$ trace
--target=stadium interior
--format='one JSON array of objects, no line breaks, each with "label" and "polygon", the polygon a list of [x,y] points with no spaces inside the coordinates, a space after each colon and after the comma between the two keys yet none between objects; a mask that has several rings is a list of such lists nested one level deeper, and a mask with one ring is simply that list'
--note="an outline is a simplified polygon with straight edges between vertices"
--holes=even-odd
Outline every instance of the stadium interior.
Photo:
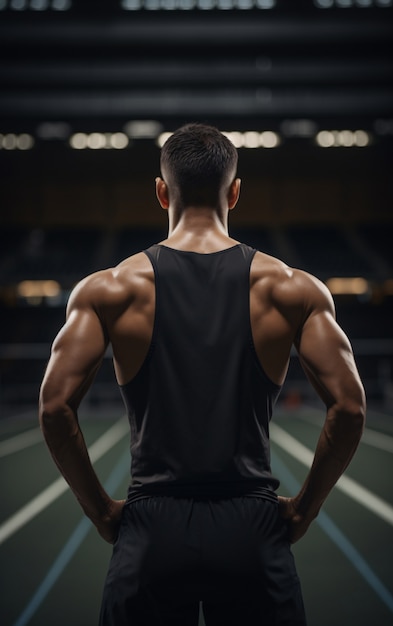
[{"label": "stadium interior", "polygon": [[[352,340],[369,395],[378,402],[389,403],[392,397],[392,355],[393,269],[392,242],[393,204],[391,165],[393,134],[392,58],[389,53],[392,31],[392,1],[276,0],[139,0],[116,2],[4,0],[0,4],[0,117],[1,231],[0,235],[1,379],[1,406],[34,401],[52,340],[64,319],[64,307],[72,286],[86,274],[114,264],[165,236],[167,222],[154,197],[154,178],[159,172],[159,147],[167,134],[189,120],[215,124],[239,146],[239,173],[243,180],[241,202],[231,217],[231,235],[325,280],[335,296],[338,319]],[[109,361],[96,394],[117,394]],[[307,390],[294,360],[287,386]]]},{"label": "stadium interior", "polygon": [[[367,429],[353,463],[305,540],[294,546],[311,626],[389,625],[393,614],[392,559],[393,343],[393,55],[393,0],[0,0],[0,486],[1,490],[0,535],[2,570],[0,574],[0,622],[6,626],[94,626],[110,548],[92,531],[50,458],[36,420],[38,392],[54,337],[64,322],[66,302],[73,287],[87,274],[106,268],[166,237],[167,220],[155,197],[154,180],[159,173],[160,146],[168,135],[185,122],[208,122],[228,134],[239,150],[240,202],[230,217],[230,235],[324,280],[334,297],[338,321],[350,338],[369,402]],[[325,416],[294,352],[271,430],[273,468],[281,482],[280,493],[294,494],[302,483]],[[123,498],[129,482],[129,433],[109,352],[81,410],[86,441],[99,476],[113,497]]]}]

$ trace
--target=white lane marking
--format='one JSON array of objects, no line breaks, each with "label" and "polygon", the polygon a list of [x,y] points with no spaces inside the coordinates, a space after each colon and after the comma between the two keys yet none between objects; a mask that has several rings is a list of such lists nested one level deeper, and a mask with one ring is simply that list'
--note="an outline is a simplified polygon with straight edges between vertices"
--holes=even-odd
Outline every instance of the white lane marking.
[{"label": "white lane marking", "polygon": [[16,452],[18,452],[38,443],[43,442],[43,436],[41,432],[40,428],[34,428],[9,438],[0,442],[0,458],[7,456]]},{"label": "white lane marking", "polygon": [[[374,430],[367,427],[364,430],[362,438],[360,443],[369,445],[378,449],[393,453],[393,438],[391,435]],[[321,411],[321,415],[316,418],[309,415],[296,415],[296,418],[319,427],[323,424],[324,415]]]},{"label": "white lane marking", "polygon": [[[337,488],[388,523],[393,525],[393,507],[388,503],[374,494],[351,478],[343,475],[336,484]],[[270,436],[272,441],[300,462],[310,468],[315,454],[309,449],[276,424],[270,423]]]},{"label": "white lane marking", "polygon": [[[60,477],[4,522],[0,526],[0,544],[7,540],[48,506],[69,488],[63,477]],[[89,449],[89,455],[93,464],[107,452],[129,432],[129,426],[127,421],[122,417],[98,439]]]},{"label": "white lane marking", "polygon": [[384,433],[366,428],[364,431],[361,442],[366,444],[388,452],[393,453],[393,437]]}]

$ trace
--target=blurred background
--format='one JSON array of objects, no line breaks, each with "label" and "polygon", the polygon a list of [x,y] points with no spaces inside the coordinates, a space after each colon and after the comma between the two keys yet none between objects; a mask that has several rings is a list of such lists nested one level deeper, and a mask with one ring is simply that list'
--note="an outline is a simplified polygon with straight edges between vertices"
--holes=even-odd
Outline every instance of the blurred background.
[{"label": "blurred background", "polygon": [[[112,265],[166,237],[167,221],[155,198],[154,179],[159,173],[160,144],[181,124],[196,121],[217,125],[238,146],[242,196],[230,222],[230,235],[319,277],[333,293],[339,322],[350,337],[369,401],[367,431],[346,476],[353,481],[334,491],[305,541],[294,546],[311,626],[390,625],[393,613],[392,564],[393,342],[393,193],[392,189],[393,103],[393,0],[0,0],[0,471],[1,619],[5,626],[95,625],[110,550],[89,527],[47,452],[37,422],[37,396],[53,339],[64,321],[66,303],[73,286],[87,274]],[[324,414],[294,355],[271,430],[274,472],[281,481],[280,494],[293,494],[299,489],[319,434]],[[109,354],[81,410],[84,434],[99,476],[113,497],[124,497],[129,479],[128,429],[122,408]]]},{"label": "blurred background", "polygon": [[[5,416],[17,406],[35,404],[52,339],[63,323],[65,303],[74,284],[88,273],[110,266],[166,236],[166,216],[156,203],[153,178],[159,174],[159,147],[169,133],[185,122],[198,121],[217,125],[239,148],[239,174],[243,180],[241,202],[231,217],[231,235],[320,277],[334,294],[339,322],[350,337],[370,401],[385,408],[393,405],[393,238],[392,149],[393,140],[392,31],[393,2],[389,0],[109,0],[105,2],[73,0],[0,0],[0,367],[0,409]],[[88,397],[92,405],[119,399],[109,357]],[[294,357],[282,398],[290,404],[313,396]]]}]

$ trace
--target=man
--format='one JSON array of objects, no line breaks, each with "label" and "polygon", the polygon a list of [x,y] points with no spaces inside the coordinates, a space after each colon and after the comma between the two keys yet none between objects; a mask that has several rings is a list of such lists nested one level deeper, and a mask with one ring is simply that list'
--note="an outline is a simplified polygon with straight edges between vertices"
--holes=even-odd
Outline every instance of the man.
[{"label": "man", "polygon": [[[194,124],[180,128],[166,141],[161,153],[161,177],[156,179],[156,194],[161,207],[168,212],[169,236],[165,241],[125,260],[119,266],[89,276],[75,288],[68,305],[66,324],[56,338],[41,390],[39,415],[43,432],[54,459],[86,513],[104,539],[115,544],[105,586],[100,619],[101,626],[149,625],[196,626],[201,600],[207,626],[305,625],[302,596],[289,544],[301,539],[355,452],[364,424],[365,400],[349,341],[336,323],[331,295],[317,279],[228,237],[228,213],[237,205],[241,181],[236,177],[237,153],[232,143],[215,128]],[[314,462],[299,494],[292,498],[277,497],[278,481],[271,475],[268,430],[273,406],[286,377],[292,344],[297,350],[304,370],[326,406],[326,419],[317,445]],[[112,500],[102,487],[90,463],[77,416],[78,406],[93,380],[110,342],[113,350],[115,371],[131,424],[131,482],[127,502]]]}]

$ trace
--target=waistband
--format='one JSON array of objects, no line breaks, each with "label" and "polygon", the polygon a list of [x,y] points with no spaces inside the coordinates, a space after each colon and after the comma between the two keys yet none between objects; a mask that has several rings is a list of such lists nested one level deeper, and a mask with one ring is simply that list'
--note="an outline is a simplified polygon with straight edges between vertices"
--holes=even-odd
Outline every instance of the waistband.
[{"label": "waistband", "polygon": [[238,497],[255,497],[277,503],[278,499],[276,494],[272,489],[265,486],[245,484],[172,484],[161,484],[137,486],[130,486],[127,497],[127,504],[133,502],[144,499],[157,496],[169,497],[182,499],[205,500],[217,500],[230,499]]}]

